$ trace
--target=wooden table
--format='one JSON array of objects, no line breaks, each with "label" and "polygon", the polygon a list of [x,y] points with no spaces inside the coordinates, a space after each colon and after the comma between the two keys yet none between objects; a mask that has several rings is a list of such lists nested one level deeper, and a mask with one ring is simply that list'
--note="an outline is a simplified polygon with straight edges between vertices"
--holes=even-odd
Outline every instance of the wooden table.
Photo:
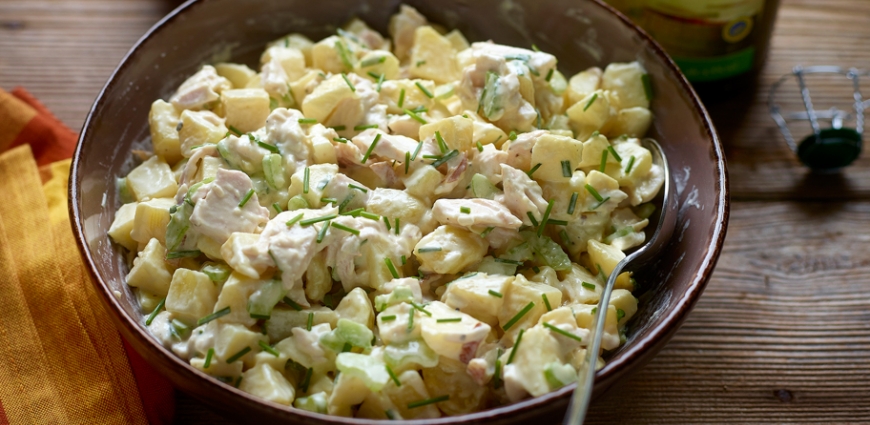
[{"label": "wooden table", "polygon": [[[617,385],[594,405],[590,423],[637,423],[870,422],[870,298],[862,291],[870,288],[870,156],[865,155],[843,173],[823,176],[811,175],[789,151],[766,112],[766,95],[772,82],[798,64],[824,64],[870,68],[870,0],[785,0],[780,11],[769,60],[759,79],[759,88],[722,103],[709,105],[725,144],[731,180],[732,212],[727,242],[709,286],[689,319],[658,357],[634,376]],[[0,87],[25,86],[72,128],[78,131],[95,96],[127,49],[155,22],[179,3],[166,0],[1,0],[0,5]],[[229,423],[195,401],[179,393],[177,418],[179,423]]]}]

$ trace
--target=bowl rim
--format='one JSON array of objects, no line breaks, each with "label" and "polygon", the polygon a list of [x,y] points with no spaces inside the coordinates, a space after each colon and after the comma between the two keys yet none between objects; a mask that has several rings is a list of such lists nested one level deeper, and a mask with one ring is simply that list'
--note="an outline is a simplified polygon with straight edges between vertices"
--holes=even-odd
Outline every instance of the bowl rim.
[{"label": "bowl rim", "polygon": [[[335,416],[311,412],[263,400],[227,384],[223,383],[196,369],[156,341],[140,323],[139,318],[128,315],[106,281],[97,272],[95,257],[85,239],[80,197],[83,142],[89,135],[92,122],[105,101],[105,95],[118,84],[116,77],[126,69],[145,42],[188,11],[212,0],[187,0],[157,22],[129,49],[98,94],[85,119],[72,160],[68,189],[68,205],[72,230],[82,258],[105,306],[115,314],[110,315],[116,327],[140,353],[146,351],[190,383],[208,391],[236,397],[243,404],[255,409],[269,408],[274,416],[315,422],[354,425],[369,425],[382,424],[381,420]],[[674,308],[662,314],[660,324],[651,330],[645,338],[636,340],[615,359],[596,372],[596,389],[605,386],[639,360],[646,351],[655,349],[680,326],[694,306],[707,284],[721,252],[727,231],[730,208],[729,178],[723,148],[710,116],[694,89],[672,59],[653,38],[619,11],[600,0],[585,0],[593,5],[613,14],[627,29],[635,32],[645,46],[660,60],[683,89],[703,124],[707,136],[712,143],[712,152],[716,170],[716,219],[710,243],[705,247],[706,253],[701,262],[701,266],[684,292],[680,294]],[[531,412],[570,396],[577,384],[570,384],[556,391],[502,406],[468,414],[431,419],[405,420],[417,424],[447,424],[487,422]],[[214,404],[216,400],[202,400]]]}]

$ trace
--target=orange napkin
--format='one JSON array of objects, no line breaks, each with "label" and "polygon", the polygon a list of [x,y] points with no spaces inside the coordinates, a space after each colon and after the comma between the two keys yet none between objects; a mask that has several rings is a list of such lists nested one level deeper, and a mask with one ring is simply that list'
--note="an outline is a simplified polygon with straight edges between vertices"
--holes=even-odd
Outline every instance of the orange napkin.
[{"label": "orange napkin", "polygon": [[72,233],[67,210],[67,189],[70,161],[77,137],[22,88],[10,93],[0,90],[0,189],[4,199],[0,204],[0,425],[41,423],[168,424],[173,419],[174,403],[172,386],[124,342],[112,325],[82,262]]}]

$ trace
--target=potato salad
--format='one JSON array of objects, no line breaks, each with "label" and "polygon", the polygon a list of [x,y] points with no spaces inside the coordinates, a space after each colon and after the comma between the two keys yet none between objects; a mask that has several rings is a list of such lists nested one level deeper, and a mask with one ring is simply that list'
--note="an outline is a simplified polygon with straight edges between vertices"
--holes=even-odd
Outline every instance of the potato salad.
[{"label": "potato salad", "polygon": [[[651,122],[649,79],[640,63],[612,63],[604,69],[590,68],[567,79],[557,68],[557,58],[538,49],[468,41],[459,31],[446,31],[406,5],[390,21],[388,39],[356,19],[319,42],[294,33],[268,44],[255,68],[233,62],[204,65],[165,100],[155,100],[148,115],[154,152],[137,152],[139,165],[118,181],[121,204],[108,234],[130,253],[131,267],[125,280],[137,296],[145,325],[160,343],[204,373],[269,402],[330,415],[388,419],[416,419],[465,414],[548,393],[575,381],[584,356],[603,283],[627,250],[643,243],[653,200],[663,183],[663,172],[640,142]],[[633,277],[619,275],[604,325],[603,353],[625,342],[625,325],[637,311]]]}]

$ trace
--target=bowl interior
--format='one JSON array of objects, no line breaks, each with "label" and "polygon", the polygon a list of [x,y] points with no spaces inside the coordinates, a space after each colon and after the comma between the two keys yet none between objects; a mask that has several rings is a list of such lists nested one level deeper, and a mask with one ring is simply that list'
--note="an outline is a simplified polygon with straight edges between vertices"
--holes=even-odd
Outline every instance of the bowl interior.
[{"label": "bowl interior", "polygon": [[[389,0],[302,2],[298,0],[190,0],[150,30],[127,55],[94,104],[82,132],[71,175],[70,202],[74,230],[95,281],[122,334],[141,354],[183,389],[204,400],[239,414],[310,421],[314,423],[363,423],[367,421],[327,417],[289,409],[258,400],[238,390],[206,377],[154,342],[146,332],[137,304],[124,280],[128,268],[121,248],[114,246],[106,234],[119,204],[114,178],[125,175],[134,165],[130,149],[150,149],[147,117],[151,102],[159,98],[167,99],[176,87],[203,64],[229,60],[246,63],[255,68],[265,43],[291,32],[303,33],[315,41],[334,33],[337,27],[356,15],[386,35],[389,17],[398,10],[401,1]],[[601,392],[623,373],[647,361],[677,328],[701,293],[716,261],[724,236],[728,213],[726,172],[722,150],[709,118],[693,91],[661,49],[638,29],[597,0],[504,1],[494,0],[406,0],[430,20],[462,31],[470,41],[494,40],[499,43],[524,47],[534,45],[558,57],[560,70],[568,77],[588,67],[637,60],[649,71],[655,94],[651,107],[655,120],[648,136],[659,140],[669,159],[680,205],[676,232],[670,245],[661,255],[658,263],[636,274],[643,291],[641,307],[629,330],[627,344],[609,355],[608,364],[597,373],[596,392]],[[564,409],[571,386],[556,392],[516,404],[459,418],[447,418],[430,422],[520,421],[542,414],[559,415]]]}]

